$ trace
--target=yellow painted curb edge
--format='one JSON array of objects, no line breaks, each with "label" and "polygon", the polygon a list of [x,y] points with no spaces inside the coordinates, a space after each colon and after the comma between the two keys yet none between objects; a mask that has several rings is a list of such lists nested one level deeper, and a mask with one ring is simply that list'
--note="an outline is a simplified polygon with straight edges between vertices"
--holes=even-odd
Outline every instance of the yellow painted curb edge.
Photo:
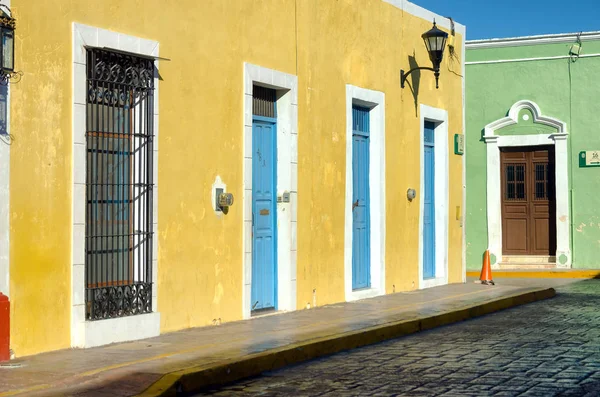
[{"label": "yellow painted curb edge", "polygon": [[[492,272],[493,279],[500,278],[553,278],[576,279],[592,279],[600,276],[600,270],[538,270],[540,271],[532,270],[527,270],[523,271],[521,270],[507,271],[497,270]],[[480,271],[469,271],[465,274],[469,277],[480,277]]]},{"label": "yellow painted curb edge", "polygon": [[176,396],[178,392],[188,393],[212,387],[216,387],[293,364],[383,341],[458,322],[517,306],[554,297],[556,293],[553,287],[515,294],[495,300],[424,318],[394,322],[336,335],[311,340],[214,364],[194,367],[166,374],[137,397],[163,397]]}]

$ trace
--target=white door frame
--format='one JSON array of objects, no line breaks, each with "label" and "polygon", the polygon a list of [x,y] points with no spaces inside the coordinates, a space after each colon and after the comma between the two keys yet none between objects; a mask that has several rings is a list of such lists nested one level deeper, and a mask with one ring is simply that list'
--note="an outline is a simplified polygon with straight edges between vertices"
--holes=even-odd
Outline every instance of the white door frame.
[{"label": "white door frame", "polygon": [[298,141],[297,76],[244,62],[243,135],[244,148],[243,153],[243,262],[242,309],[243,319],[251,318],[252,254],[252,106],[253,85],[256,84],[277,90],[277,138],[277,174],[276,186],[278,199],[285,192],[291,193],[289,202],[278,201],[276,205],[277,211],[277,311],[296,310],[296,301],[297,217]]},{"label": "white door frame", "polygon": [[[507,116],[488,124],[485,128],[483,137],[487,147],[487,206],[488,248],[490,252],[492,268],[498,268],[502,255],[502,232],[500,147],[509,147],[555,145],[555,188],[556,220],[557,268],[571,268],[569,204],[568,153],[567,140],[568,136],[566,123],[554,118],[543,116],[538,105],[530,100],[520,100],[511,107]],[[496,134],[499,129],[519,123],[519,114],[522,109],[527,109],[533,114],[533,122],[555,128],[557,133],[545,134],[521,135],[511,135],[503,136]]]},{"label": "white door frame", "polygon": [[[449,209],[449,192],[448,115],[446,110],[420,104],[420,181],[420,195],[419,244],[419,266],[418,270],[419,278],[419,289],[448,284],[448,239]],[[435,191],[435,278],[425,280],[423,274],[423,255],[424,187],[424,121],[431,121],[436,123],[435,133],[435,149],[434,153],[435,171],[434,181]]]},{"label": "white door frame", "polygon": [[[347,84],[346,89],[346,172],[344,254],[344,273],[345,297],[346,301],[351,301],[373,297],[385,294],[385,239],[386,235],[385,192],[385,96],[383,92],[367,89]],[[352,209],[353,188],[352,111],[352,105],[359,105],[370,109],[369,163],[370,231],[370,273],[371,287],[354,291],[352,287],[352,253],[353,235],[352,226],[353,222]]]}]

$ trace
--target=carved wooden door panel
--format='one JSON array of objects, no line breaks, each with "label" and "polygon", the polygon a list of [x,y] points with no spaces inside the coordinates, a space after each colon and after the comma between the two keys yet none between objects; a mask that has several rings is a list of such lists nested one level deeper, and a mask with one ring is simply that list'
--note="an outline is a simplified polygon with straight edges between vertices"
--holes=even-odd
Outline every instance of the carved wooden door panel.
[{"label": "carved wooden door panel", "polygon": [[502,187],[501,191],[502,217],[503,255],[555,255],[556,247],[556,241],[554,171],[554,149],[551,145],[547,147],[517,148],[503,148],[501,152],[501,175]]}]

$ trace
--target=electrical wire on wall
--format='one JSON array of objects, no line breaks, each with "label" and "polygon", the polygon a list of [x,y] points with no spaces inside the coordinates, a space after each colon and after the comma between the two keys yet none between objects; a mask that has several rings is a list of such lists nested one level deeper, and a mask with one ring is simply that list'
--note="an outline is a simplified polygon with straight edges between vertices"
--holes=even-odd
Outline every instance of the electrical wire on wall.
[{"label": "electrical wire on wall", "polygon": [[448,44],[449,61],[448,66],[448,71],[460,77],[463,77],[463,75],[455,71],[453,67],[457,64],[460,68],[460,60],[458,55],[455,50],[455,24],[452,17],[445,17],[450,20],[451,30],[450,40]]}]

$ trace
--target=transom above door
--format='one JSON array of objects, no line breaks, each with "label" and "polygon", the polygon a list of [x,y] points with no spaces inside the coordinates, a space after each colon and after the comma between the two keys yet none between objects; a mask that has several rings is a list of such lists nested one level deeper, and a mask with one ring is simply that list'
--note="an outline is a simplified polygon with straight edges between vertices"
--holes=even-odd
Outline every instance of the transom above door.
[{"label": "transom above door", "polygon": [[501,185],[503,255],[556,255],[556,230],[554,172],[554,146],[549,146],[501,148]]}]

